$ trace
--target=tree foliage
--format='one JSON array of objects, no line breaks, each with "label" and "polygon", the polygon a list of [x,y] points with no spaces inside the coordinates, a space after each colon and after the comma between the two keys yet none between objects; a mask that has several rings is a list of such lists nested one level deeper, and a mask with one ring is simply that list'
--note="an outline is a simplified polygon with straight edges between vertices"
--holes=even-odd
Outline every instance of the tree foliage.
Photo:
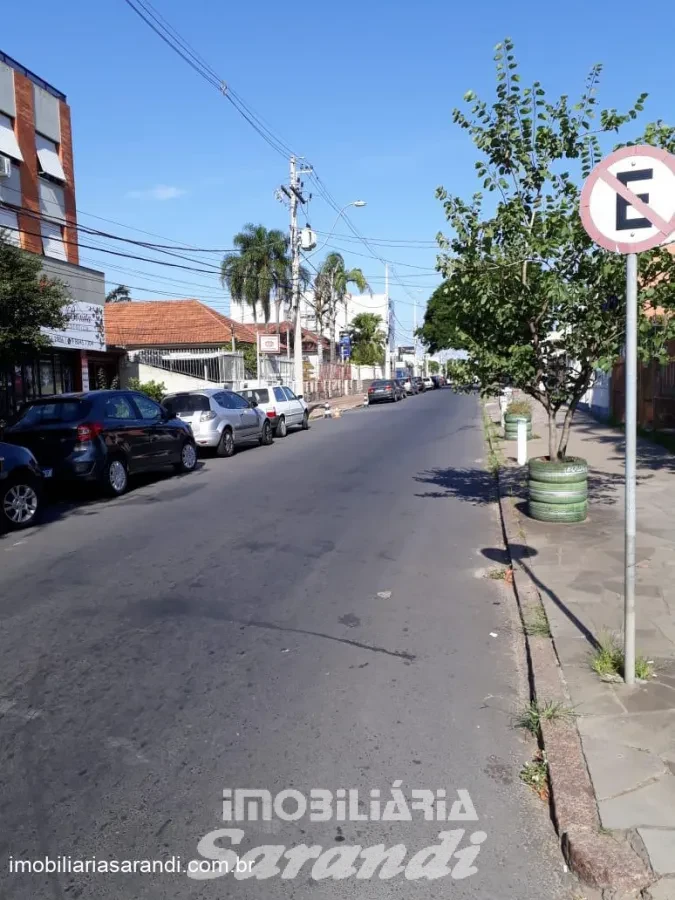
[{"label": "tree foliage", "polygon": [[40,257],[23,251],[8,240],[0,229],[0,368],[17,363],[22,357],[34,355],[50,346],[49,338],[42,333],[41,328],[57,330],[64,328],[66,321],[66,310],[70,299],[64,284],[56,280],[47,278],[42,272],[42,261]]},{"label": "tree foliage", "polygon": [[359,365],[383,365],[385,358],[385,336],[382,330],[382,317],[376,314],[363,312],[356,315],[353,320],[349,329],[351,341],[351,361]]},{"label": "tree foliage", "polygon": [[[539,81],[523,88],[512,42],[508,39],[495,47],[496,97],[490,105],[470,91],[464,97],[469,112],[454,110],[453,121],[468,133],[481,156],[474,166],[483,187],[467,201],[437,188],[453,235],[437,235],[442,250],[437,265],[445,279],[431,297],[420,335],[433,352],[443,347],[463,348],[470,353],[465,375],[477,378],[486,392],[505,379],[542,403],[549,416],[549,450],[551,457],[565,457],[572,415],[599,368],[608,368],[619,358],[624,340],[625,302],[625,259],[593,245],[579,219],[579,184],[603,155],[607,138],[637,118],[644,106],[645,93],[624,114],[612,109],[598,111],[596,95],[602,66],[593,66],[578,101],[572,103],[566,94],[550,101]],[[673,321],[659,311],[672,305],[670,283],[675,267],[674,257],[663,248],[639,255],[641,285],[639,320],[640,352],[643,358],[667,358],[667,342],[673,333]],[[675,129],[658,122],[650,125],[635,141],[675,150]],[[562,432],[558,435],[556,415],[565,409]]]},{"label": "tree foliage", "polygon": [[435,360],[429,360],[428,367],[430,374],[435,375],[439,374],[441,366],[439,362]]},{"label": "tree foliage", "polygon": [[130,289],[125,285],[121,284],[111,290],[106,294],[105,301],[107,303],[127,302],[131,301]]},{"label": "tree foliage", "polygon": [[130,390],[138,391],[145,394],[156,402],[160,402],[167,393],[167,390],[164,382],[157,382],[153,380],[146,382],[142,382],[137,378],[129,378],[128,383]]},{"label": "tree foliage", "polygon": [[233,239],[233,245],[238,252],[229,253],[224,256],[221,266],[221,282],[228,287],[233,300],[244,302],[253,310],[254,322],[257,318],[258,303],[262,308],[265,323],[269,322],[272,298],[280,306],[289,291],[290,279],[289,239],[281,230],[268,230],[265,226],[248,223]]},{"label": "tree foliage", "polygon": [[361,293],[371,290],[361,268],[347,269],[341,253],[333,252],[328,254],[314,279],[314,302],[317,321],[317,330],[322,333],[324,323],[330,326],[331,353],[330,359],[333,363],[335,359],[335,325],[340,304],[345,302],[346,295],[350,284],[355,285]]}]

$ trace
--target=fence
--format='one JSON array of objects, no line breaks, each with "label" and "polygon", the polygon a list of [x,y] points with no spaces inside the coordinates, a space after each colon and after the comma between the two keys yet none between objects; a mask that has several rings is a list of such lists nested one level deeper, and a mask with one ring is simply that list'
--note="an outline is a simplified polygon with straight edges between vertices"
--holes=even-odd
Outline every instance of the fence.
[{"label": "fence", "polygon": [[259,380],[271,382],[275,384],[281,383],[286,384],[290,384],[294,378],[294,361],[277,355],[267,354],[260,354],[260,371]]},{"label": "fence", "polygon": [[[649,364],[638,364],[637,405],[638,424],[643,427],[652,428],[657,430],[675,428],[675,362],[670,362],[664,365],[652,360]],[[618,421],[625,421],[625,364],[622,359],[615,365],[612,375],[612,415]],[[670,356],[675,355],[675,342],[671,342],[669,349]]]},{"label": "fence", "polygon": [[242,353],[208,348],[192,348],[188,350],[178,348],[146,349],[133,352],[129,356],[136,362],[147,365],[221,385],[236,383],[244,379],[244,361]]}]

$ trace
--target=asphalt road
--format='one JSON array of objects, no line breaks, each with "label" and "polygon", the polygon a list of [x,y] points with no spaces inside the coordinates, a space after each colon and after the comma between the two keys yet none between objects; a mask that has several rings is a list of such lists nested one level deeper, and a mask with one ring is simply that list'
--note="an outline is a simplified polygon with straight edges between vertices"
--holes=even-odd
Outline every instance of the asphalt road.
[{"label": "asphalt road", "polygon": [[[477,576],[491,564],[480,550],[498,548],[498,527],[482,462],[483,450],[478,401],[441,390],[394,405],[358,410],[228,459],[208,459],[192,476],[151,478],[119,500],[55,505],[42,527],[0,538],[0,896],[8,898],[154,898],[310,898],[459,897],[486,900],[552,900],[571,896],[546,809],[519,781],[518,770],[533,748],[510,727],[522,678],[512,636],[513,602],[500,584]],[[459,789],[468,791],[479,821],[427,822],[421,809],[400,821],[287,820],[223,822],[223,789],[296,790],[359,790],[361,818],[371,809],[372,791],[381,790],[382,814],[398,780],[409,802],[412,790],[447,790],[448,810]],[[9,874],[8,859],[136,860],[201,859],[197,845],[210,831],[241,828],[240,855],[266,844],[277,854],[303,844],[323,848],[294,877],[242,880],[231,874],[207,881],[183,874]],[[473,875],[454,858],[441,881],[407,876],[324,879],[321,873],[360,871],[363,855],[350,870],[348,857],[380,844],[406,854],[403,864],[451,829],[466,829],[457,849],[480,846]],[[292,816],[298,797],[283,806]]]}]

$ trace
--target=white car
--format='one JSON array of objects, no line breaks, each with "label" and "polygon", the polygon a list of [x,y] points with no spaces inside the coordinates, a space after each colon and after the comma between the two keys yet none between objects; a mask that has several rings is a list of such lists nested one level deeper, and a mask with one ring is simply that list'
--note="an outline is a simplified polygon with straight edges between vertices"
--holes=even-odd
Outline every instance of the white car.
[{"label": "white car", "polygon": [[278,439],[286,436],[289,427],[299,426],[304,430],[309,429],[309,409],[302,396],[297,396],[288,386],[278,385],[271,387],[259,387],[246,389],[239,392],[247,401],[256,400],[259,410],[263,411],[271,422],[274,434]]},{"label": "white car", "polygon": [[432,378],[429,376],[427,376],[423,378],[424,387],[425,391],[434,389],[434,384]]}]

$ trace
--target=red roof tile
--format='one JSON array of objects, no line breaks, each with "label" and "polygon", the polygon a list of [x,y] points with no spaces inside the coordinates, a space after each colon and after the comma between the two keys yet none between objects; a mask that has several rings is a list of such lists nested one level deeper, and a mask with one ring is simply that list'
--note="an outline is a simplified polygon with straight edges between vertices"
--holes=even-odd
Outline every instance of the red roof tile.
[{"label": "red roof tile", "polygon": [[110,345],[136,349],[155,346],[205,346],[209,345],[230,346],[233,328],[236,341],[255,344],[255,333],[249,327],[235,321],[195,299],[181,299],[164,301],[134,301],[106,304],[104,311],[106,343]]}]

